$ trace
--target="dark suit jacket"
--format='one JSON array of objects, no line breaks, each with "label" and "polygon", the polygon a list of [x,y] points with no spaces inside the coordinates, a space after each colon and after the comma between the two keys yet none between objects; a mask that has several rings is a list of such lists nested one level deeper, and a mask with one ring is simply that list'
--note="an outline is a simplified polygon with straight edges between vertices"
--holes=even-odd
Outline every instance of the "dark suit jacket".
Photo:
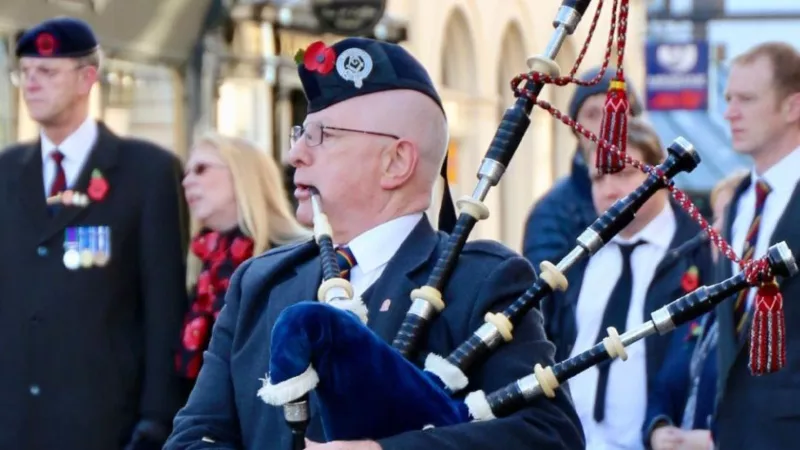
[{"label": "dark suit jacket", "polygon": [[[186,213],[180,184],[181,170],[179,160],[167,151],[146,142],[118,137],[101,124],[97,141],[73,189],[86,193],[92,169],[99,169],[110,185],[106,198],[85,208],[63,206],[54,217],[49,217],[45,202],[40,143],[13,146],[0,153],[0,284],[0,375],[0,448],[106,450],[120,448],[130,438],[132,428],[140,419],[166,421],[167,426],[181,405],[172,354],[187,303],[185,288]],[[101,226],[110,226],[112,256],[107,266],[69,271],[62,262],[65,228],[71,226]]]},{"label": "dark suit jacket", "polygon": [[[706,284],[714,277],[710,248],[707,239],[701,235],[699,226],[676,204],[672,203],[676,219],[676,231],[666,255],[658,265],[647,292],[643,314],[644,320],[649,320],[652,312],[686,294],[681,285],[681,279],[691,266],[697,266],[700,285]],[[570,286],[566,292],[558,292],[548,297],[543,305],[547,334],[557,346],[556,359],[560,361],[569,357],[578,334],[576,318],[577,304],[588,259],[584,258],[580,263],[575,265],[566,275]],[[663,362],[671,336],[654,335],[645,339],[646,355],[646,367],[648,379],[648,393],[653,387],[653,382]]]},{"label": "dark suit jacket", "polygon": [[[175,418],[173,433],[165,449],[238,449],[291,450],[291,437],[280,408],[267,405],[256,396],[268,367],[271,331],[279,313],[291,304],[314,299],[321,279],[321,269],[316,243],[312,242],[277,249],[240,266],[233,278],[196,386],[187,404]],[[496,243],[475,240],[466,244],[443,295],[448,305],[430,328],[425,350],[447,355],[483,323],[485,312],[498,309],[514,300],[533,283],[535,277],[529,262]],[[488,448],[519,449],[583,449],[583,437],[579,421],[567,395],[560,391],[555,399],[540,398],[519,413],[503,419],[425,430],[414,430],[379,442],[385,450],[408,449],[434,449],[483,450]],[[363,298],[369,309],[369,327],[389,344],[395,336],[411,303],[409,297],[411,290],[426,283],[447,236],[433,231],[427,220],[423,218],[386,267],[384,273]],[[515,328],[513,341],[501,347],[479,371],[471,373],[467,392],[477,389],[493,391],[520,377],[530,374],[535,363],[553,364],[554,347],[545,339],[541,316],[535,309]],[[307,435],[314,441],[322,438],[318,421],[314,420],[312,402],[312,421]],[[380,306],[387,297],[393,301],[388,312],[379,312]],[[200,442],[205,435],[215,437],[217,444]],[[417,362],[421,366],[425,351]]]},{"label": "dark suit jacket", "polygon": [[[800,340],[800,279],[796,277],[786,280],[779,280],[782,292],[786,327],[786,366],[777,373],[761,376],[752,376],[748,369],[749,345],[745,342],[740,342],[735,336],[733,317],[734,299],[727,299],[716,308],[719,324],[718,359],[719,365],[719,377],[715,432],[715,440],[722,450],[758,448],[767,450],[797,448],[797,431],[800,425]],[[798,184],[769,241],[770,245],[783,241],[787,243],[796,259],[800,253],[800,184]],[[729,242],[733,221],[737,214],[738,200],[750,184],[750,176],[737,188],[730,206],[723,234]],[[729,278],[732,274],[730,260],[721,257],[719,267],[720,278]],[[742,249],[734,249],[739,255]]]},{"label": "dark suit jacket", "polygon": [[[710,429],[716,396],[717,370],[716,346],[713,340],[706,342],[707,348],[700,343],[709,338],[708,331],[715,320],[714,313],[709,313],[676,329],[671,334],[671,341],[662,366],[655,379],[652,389],[648,394],[648,404],[643,430],[643,441],[645,448],[650,449],[651,434],[659,425],[672,425],[681,428],[688,400],[695,380],[691,376],[691,364],[696,350],[699,358],[704,355],[698,364],[700,372],[696,378],[698,385],[693,411],[694,418],[691,429]],[[692,333],[693,326],[701,326],[703,330],[702,335],[698,336]],[[699,351],[698,346],[702,349],[706,348],[707,352]]]},{"label": "dark suit jacket", "polygon": [[571,173],[557,181],[554,185],[542,198],[538,200],[530,212],[525,224],[523,240],[523,254],[531,263],[538,272],[541,262],[546,261],[556,264],[575,246],[577,237],[598,218],[592,201],[589,168],[584,160],[582,152],[578,147],[573,158]]}]

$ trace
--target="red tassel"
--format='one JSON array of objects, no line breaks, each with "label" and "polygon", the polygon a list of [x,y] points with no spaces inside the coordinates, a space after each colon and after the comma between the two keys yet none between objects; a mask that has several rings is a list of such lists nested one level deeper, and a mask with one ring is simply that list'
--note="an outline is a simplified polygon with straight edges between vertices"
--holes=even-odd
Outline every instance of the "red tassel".
[{"label": "red tassel", "polygon": [[749,367],[752,375],[761,375],[779,371],[785,364],[786,357],[785,344],[785,327],[782,295],[776,282],[772,281],[759,287],[755,300],[755,311],[752,323],[750,341],[750,356]]},{"label": "red tassel", "polygon": [[613,153],[604,144],[599,144],[596,153],[596,168],[602,173],[616,173],[625,168],[625,154],[627,139],[627,126],[629,103],[624,80],[612,80],[607,95],[599,138],[606,141],[618,149],[618,153]]}]

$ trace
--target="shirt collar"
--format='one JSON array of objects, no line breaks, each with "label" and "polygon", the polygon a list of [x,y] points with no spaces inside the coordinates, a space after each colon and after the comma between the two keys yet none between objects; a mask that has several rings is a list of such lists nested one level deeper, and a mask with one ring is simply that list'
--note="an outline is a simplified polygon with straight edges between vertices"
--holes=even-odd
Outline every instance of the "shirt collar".
[{"label": "shirt collar", "polygon": [[664,250],[668,249],[676,229],[676,223],[675,214],[668,200],[664,207],[660,213],[636,234],[629,239],[625,239],[617,235],[612,241],[618,244],[631,243],[641,240],[656,246],[660,249]]},{"label": "shirt collar", "polygon": [[355,257],[357,266],[364,272],[369,272],[387,263],[394,255],[401,245],[423,217],[423,213],[415,213],[393,219],[363,233],[351,240],[347,245]]},{"label": "shirt collar", "polygon": [[82,162],[93,146],[98,136],[98,126],[96,121],[92,118],[87,116],[83,123],[57,147],[42,130],[40,133],[42,156],[44,163],[49,160],[51,152],[57,148],[64,156],[64,161]]},{"label": "shirt collar", "polygon": [[772,193],[791,193],[794,189],[800,179],[800,170],[797,169],[800,167],[800,147],[798,147],[769,169],[760,177],[756,173],[754,167],[751,171],[751,187],[755,185],[759,178],[764,180],[770,187]]}]

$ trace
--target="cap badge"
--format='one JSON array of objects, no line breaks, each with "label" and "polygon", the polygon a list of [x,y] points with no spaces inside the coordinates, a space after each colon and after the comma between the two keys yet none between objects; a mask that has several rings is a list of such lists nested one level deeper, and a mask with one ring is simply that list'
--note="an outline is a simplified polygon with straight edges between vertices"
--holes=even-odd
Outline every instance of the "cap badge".
[{"label": "cap badge", "polygon": [[373,62],[371,56],[365,51],[359,48],[349,48],[341,53],[338,57],[336,63],[336,68],[337,72],[343,79],[353,82],[356,88],[361,88],[363,85],[363,80],[371,73],[373,66]]}]

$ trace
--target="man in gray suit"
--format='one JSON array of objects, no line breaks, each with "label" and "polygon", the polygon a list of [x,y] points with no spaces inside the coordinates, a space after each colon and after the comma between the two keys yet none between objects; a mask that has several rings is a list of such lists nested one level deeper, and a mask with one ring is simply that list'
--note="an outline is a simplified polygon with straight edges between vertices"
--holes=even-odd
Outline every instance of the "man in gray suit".
[{"label": "man in gray suit", "polygon": [[[800,195],[798,191],[800,159],[800,53],[787,44],[773,42],[760,45],[737,57],[733,62],[726,92],[728,107],[726,118],[730,123],[734,150],[752,157],[754,164],[752,172],[738,187],[731,202],[724,230],[725,236],[739,256],[745,259],[762,257],[769,245],[785,240],[795,255],[800,251]],[[796,435],[800,422],[800,332],[800,304],[796,301],[800,296],[800,279],[778,280],[784,300],[787,357],[785,367],[776,373],[760,376],[752,376],[748,367],[749,347],[749,331],[753,314],[755,289],[721,304],[717,310],[719,325],[719,386],[717,410],[715,420],[715,441],[719,449],[782,449],[797,448]],[[738,266],[726,260],[720,260],[720,273],[724,278],[739,270]]]}]

